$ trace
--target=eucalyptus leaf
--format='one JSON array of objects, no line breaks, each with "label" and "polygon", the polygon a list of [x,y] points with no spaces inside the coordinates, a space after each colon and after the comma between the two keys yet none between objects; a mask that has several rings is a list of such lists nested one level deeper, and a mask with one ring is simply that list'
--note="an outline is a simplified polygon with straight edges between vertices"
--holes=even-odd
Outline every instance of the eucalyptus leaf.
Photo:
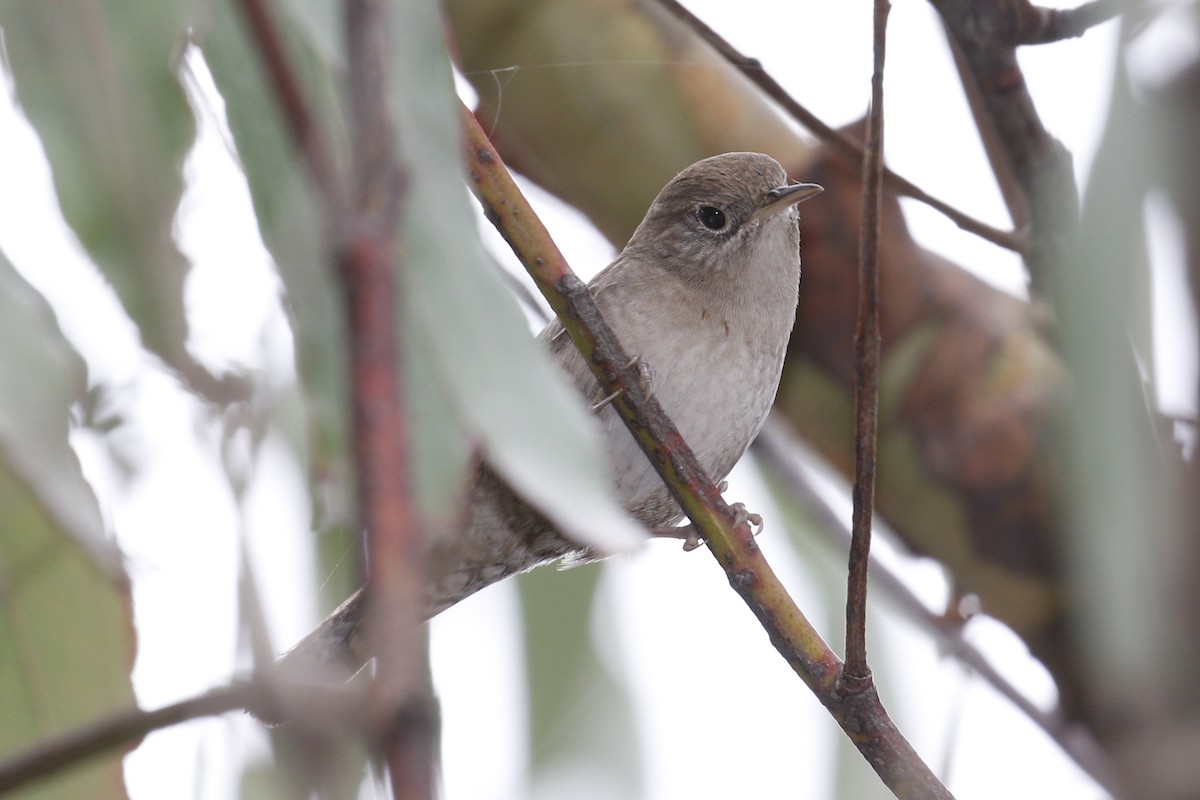
[{"label": "eucalyptus leaf", "polygon": [[[0,753],[11,755],[53,735],[65,733],[108,713],[135,705],[129,674],[135,647],[128,588],[117,585],[63,533],[41,503],[37,492],[0,459],[0,595],[0,708],[4,709],[0,731]],[[117,752],[69,770],[62,770],[16,797],[69,800],[106,800],[124,797],[122,753]]]},{"label": "eucalyptus leaf", "polygon": [[183,289],[188,266],[172,239],[172,227],[183,185],[181,165],[194,136],[194,120],[174,69],[184,42],[188,3],[183,0],[60,0],[9,0],[0,6],[0,20],[21,106],[40,135],[46,151],[65,218],[114,287],[124,307],[138,327],[145,345],[178,371],[190,386],[209,397],[226,399],[234,384],[218,381],[187,352]]},{"label": "eucalyptus leaf", "polygon": [[561,770],[569,770],[573,776],[586,776],[589,789],[600,796],[635,798],[643,795],[644,772],[632,699],[622,684],[615,679],[599,656],[593,621],[599,580],[604,566],[594,563],[568,571],[536,570],[518,578],[522,606],[529,696],[531,775],[535,796],[552,797]]},{"label": "eucalyptus leaf", "polygon": [[1176,651],[1189,638],[1184,629],[1172,629],[1174,618],[1162,610],[1171,607],[1174,565],[1189,563],[1185,548],[1173,537],[1164,467],[1147,413],[1140,372],[1129,344],[1147,314],[1139,305],[1147,293],[1142,208],[1158,156],[1146,111],[1136,103],[1122,57],[1118,57],[1109,116],[1082,206],[1081,232],[1066,263],[1056,272],[1058,297],[1071,299],[1059,309],[1064,353],[1072,370],[1074,402],[1066,423],[1068,564],[1079,622],[1077,643],[1094,684],[1090,688],[1095,701],[1111,705],[1108,714],[1140,714],[1145,700],[1138,696],[1145,686],[1168,687],[1177,665],[1188,662]]},{"label": "eucalyptus leaf", "polygon": [[[466,455],[463,427],[481,441],[490,461],[525,497],[576,538],[606,551],[636,544],[641,535],[605,492],[607,481],[596,437],[576,398],[532,338],[513,299],[488,264],[476,235],[464,236],[475,224],[462,188],[455,99],[437,9],[405,5],[393,14],[392,107],[407,180],[402,230],[404,274],[410,277],[400,308],[410,407],[413,414],[418,487],[427,514],[445,519],[453,512],[454,488]],[[294,308],[302,372],[326,379],[314,393],[328,410],[344,404],[344,382],[335,387],[330,378],[343,367],[340,308],[326,251],[315,242],[323,223],[306,184],[286,182],[299,171],[292,146],[275,120],[263,120],[262,109],[274,103],[241,33],[220,22],[227,10],[214,6],[214,33],[204,43],[229,111],[266,240],[278,262]],[[309,99],[338,156],[344,152],[343,124],[334,93],[343,65],[328,63],[334,40],[326,28],[334,18],[330,5],[316,0],[293,0],[279,17]],[[279,236],[284,221],[272,217],[290,202],[303,209]],[[236,37],[241,56],[226,52]]]},{"label": "eucalyptus leaf", "polygon": [[[68,347],[47,305],[0,254],[0,379],[0,568],[0,739],[0,753],[11,753],[134,702],[129,676],[134,645],[128,584],[117,549],[106,539],[98,505],[67,439],[70,406],[82,393],[85,374],[82,360]],[[124,796],[120,753],[41,782],[20,797],[57,798],[115,798]]]},{"label": "eucalyptus leaf", "polygon": [[[247,39],[245,24],[232,3],[215,2],[208,5],[209,14],[195,26],[195,35],[222,97],[239,159],[247,179],[261,233],[286,287],[286,303],[296,341],[297,364],[308,420],[307,448],[320,515],[327,521],[341,519],[349,506],[347,381],[344,352],[344,322],[330,267],[321,210],[278,111],[278,104],[266,80],[262,61]],[[333,101],[329,70],[311,50],[296,46],[289,53],[310,95],[327,108]],[[337,118],[336,109],[322,118]]]},{"label": "eucalyptus leaf", "polygon": [[[225,103],[228,120],[250,188],[261,233],[274,258],[286,290],[286,300],[296,341],[298,369],[308,420],[308,441],[294,444],[308,455],[321,538],[323,574],[337,573],[329,588],[334,605],[357,585],[357,559],[344,558],[360,541],[352,517],[349,387],[343,298],[336,280],[333,248],[327,238],[333,226],[277,110],[278,104],[240,16],[229,3],[216,3],[198,31],[198,40]],[[425,519],[436,527],[456,519],[469,456],[465,436],[453,416],[445,413],[450,404],[414,336],[404,336],[406,403],[417,424],[411,427],[414,489]],[[332,159],[341,165],[346,147],[339,99],[335,91],[342,67],[329,32],[312,29],[329,9],[311,8],[300,14],[302,4],[292,3],[276,18],[288,44],[289,63],[304,87],[306,100],[318,120]]]},{"label": "eucalyptus leaf", "polygon": [[486,259],[462,185],[461,149],[454,86],[443,42],[443,24],[436,5],[402,2],[391,13],[389,84],[392,95],[391,109],[407,182],[402,224],[404,270],[421,343],[431,355],[437,371],[465,424],[481,438],[487,459],[523,497],[578,541],[608,553],[636,545],[643,535],[610,496],[598,435],[573,390],[532,338],[519,308]]},{"label": "eucalyptus leaf", "polygon": [[0,252],[0,340],[5,344],[0,350],[0,459],[32,489],[56,528],[85,552],[100,570],[119,583],[126,581],[121,556],[107,535],[95,495],[83,476],[81,466],[68,441],[69,420],[72,404],[82,399],[86,383],[86,368],[80,356],[68,345],[44,299],[18,274],[5,256]]}]

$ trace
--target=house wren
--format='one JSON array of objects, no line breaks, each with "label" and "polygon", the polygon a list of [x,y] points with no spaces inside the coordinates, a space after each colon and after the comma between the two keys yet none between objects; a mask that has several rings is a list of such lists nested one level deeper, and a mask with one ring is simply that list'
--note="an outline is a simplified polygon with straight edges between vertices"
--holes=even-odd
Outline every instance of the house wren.
[{"label": "house wren", "polygon": [[[683,170],[662,189],[621,254],[589,283],[589,291],[626,351],[637,356],[646,369],[651,389],[710,476],[718,483],[728,474],[763,425],[778,388],[786,346],[795,319],[800,271],[797,204],[823,190],[815,184],[789,184],[783,167],[769,156],[755,153],[730,153],[702,160]],[[430,550],[426,613],[431,616],[503,577],[562,559],[588,560],[590,553],[559,532],[485,464],[478,469],[462,533],[433,543]],[[651,529],[679,523],[683,513],[613,408],[604,406],[597,411],[617,496],[627,512]],[[359,634],[365,605],[360,589],[285,658],[292,661],[348,661],[356,667],[368,658]],[[540,335],[581,393],[595,404],[604,397],[596,380],[556,319]]]}]

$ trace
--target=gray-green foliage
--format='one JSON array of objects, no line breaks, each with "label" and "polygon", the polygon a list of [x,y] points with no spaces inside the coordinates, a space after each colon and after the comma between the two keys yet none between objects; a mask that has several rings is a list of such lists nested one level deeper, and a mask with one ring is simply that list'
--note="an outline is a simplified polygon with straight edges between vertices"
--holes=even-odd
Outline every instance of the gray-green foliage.
[{"label": "gray-green foliage", "polygon": [[[128,582],[120,556],[106,536],[100,510],[67,438],[70,407],[81,398],[85,385],[84,363],[65,341],[48,306],[0,252],[0,449],[0,703],[4,721],[0,728],[0,754],[10,754],[47,736],[63,733],[111,709],[133,702],[129,675],[134,647],[129,605]],[[64,798],[116,797],[122,795],[120,760],[110,758],[41,784],[23,797]]]},{"label": "gray-green foliage", "polygon": [[[336,511],[353,507],[343,307],[332,258],[340,236],[278,112],[278,104],[237,3],[146,0],[48,3],[37,0],[3,0],[0,19],[19,104],[44,143],[65,219],[114,290],[146,347],[180,378],[185,388],[231,420],[244,419],[228,405],[248,398],[253,408],[277,409],[252,376],[217,377],[190,354],[184,294],[188,265],[172,234],[196,123],[180,79],[183,54],[195,44],[213,72],[253,199],[260,231],[284,281],[309,432],[295,450],[308,460],[317,527],[340,527],[352,542],[358,534]],[[389,106],[407,181],[400,227],[401,335],[417,495],[431,530],[455,521],[472,448],[478,447],[524,495],[580,540],[612,551],[637,540],[636,530],[608,496],[598,443],[586,414],[531,337],[521,314],[483,255],[460,168],[455,95],[436,5],[400,4],[392,14]],[[30,712],[19,725],[5,712],[4,752],[55,729],[131,703],[132,622],[121,558],[105,531],[97,505],[67,441],[70,410],[82,392],[82,363],[64,342],[45,306],[4,260],[0,265],[0,325],[5,329],[0,365],[0,491],[4,492],[0,584],[5,594],[0,692]],[[349,163],[342,40],[336,3],[298,0],[272,5],[290,62],[344,184]],[[120,796],[119,758],[107,760],[107,778],[58,797]],[[87,691],[48,691],[52,681],[66,681]],[[51,269],[51,264],[21,264],[24,269]]]}]

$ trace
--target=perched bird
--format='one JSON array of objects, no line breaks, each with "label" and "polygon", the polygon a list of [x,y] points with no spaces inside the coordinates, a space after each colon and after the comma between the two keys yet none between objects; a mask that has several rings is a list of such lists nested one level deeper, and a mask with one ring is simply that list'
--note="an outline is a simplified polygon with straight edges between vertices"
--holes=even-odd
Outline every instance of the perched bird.
[{"label": "perched bird", "polygon": [[[779,385],[785,350],[794,323],[800,277],[798,214],[795,205],[823,190],[815,184],[789,184],[784,168],[770,156],[754,153],[728,153],[699,161],[683,170],[662,189],[622,252],[588,284],[592,296],[625,349],[639,358],[654,393],[712,479],[722,481],[746,450],[765,421]],[[590,553],[564,535],[510,489],[485,463],[478,470],[462,532],[431,544],[426,613],[431,616],[504,577],[562,559],[588,560]],[[617,497],[626,510],[648,528],[665,528],[681,521],[683,513],[613,408],[597,408]],[[361,640],[365,596],[360,589],[284,658],[359,666],[369,657]],[[582,394],[597,406],[604,397],[598,383],[556,319],[539,335]]]}]

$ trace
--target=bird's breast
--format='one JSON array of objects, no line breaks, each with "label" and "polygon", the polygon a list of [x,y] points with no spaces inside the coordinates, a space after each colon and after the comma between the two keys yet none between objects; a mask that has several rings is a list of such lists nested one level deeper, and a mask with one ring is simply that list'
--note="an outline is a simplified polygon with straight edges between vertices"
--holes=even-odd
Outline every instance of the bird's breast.
[{"label": "bird's breast", "polygon": [[[775,396],[795,307],[778,301],[777,308],[732,308],[691,298],[673,298],[670,316],[662,314],[662,308],[626,309],[609,321],[628,352],[638,355],[650,369],[653,394],[667,412],[703,466],[716,481],[723,479],[761,428]],[[673,519],[679,515],[655,471],[612,408],[603,412],[618,490],[627,507],[642,516],[661,515],[668,505]],[[649,525],[663,525],[668,521],[643,519]]]}]

